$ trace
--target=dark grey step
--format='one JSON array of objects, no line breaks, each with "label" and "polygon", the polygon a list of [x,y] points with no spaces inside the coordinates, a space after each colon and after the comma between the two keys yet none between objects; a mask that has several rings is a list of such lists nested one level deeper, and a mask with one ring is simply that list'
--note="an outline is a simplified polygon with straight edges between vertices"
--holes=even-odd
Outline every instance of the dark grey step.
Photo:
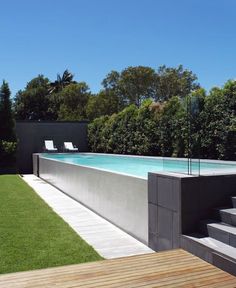
[{"label": "dark grey step", "polygon": [[236,226],[236,208],[230,208],[228,209],[221,209],[219,210],[221,221],[230,225]]},{"label": "dark grey step", "polygon": [[224,206],[220,207],[214,208],[213,207],[211,215],[211,219],[214,219],[218,221],[218,222],[222,222],[221,219],[221,215],[220,211],[223,210],[230,209],[233,207],[229,206]]},{"label": "dark grey step", "polygon": [[236,207],[236,197],[231,197],[232,201],[232,204],[235,209]]},{"label": "dark grey step", "polygon": [[236,249],[230,246],[210,237],[205,237],[200,234],[194,234],[190,235],[182,235],[181,240],[181,247],[186,250],[193,254],[214,265],[223,270],[236,276]]},{"label": "dark grey step", "polygon": [[220,222],[212,219],[208,219],[200,221],[199,230],[202,235],[209,236],[208,232],[208,228],[207,225],[211,223],[218,223]]},{"label": "dark grey step", "polygon": [[229,225],[225,223],[209,223],[205,226],[207,226],[208,234],[208,236],[224,243],[231,246],[236,248],[236,227]]}]

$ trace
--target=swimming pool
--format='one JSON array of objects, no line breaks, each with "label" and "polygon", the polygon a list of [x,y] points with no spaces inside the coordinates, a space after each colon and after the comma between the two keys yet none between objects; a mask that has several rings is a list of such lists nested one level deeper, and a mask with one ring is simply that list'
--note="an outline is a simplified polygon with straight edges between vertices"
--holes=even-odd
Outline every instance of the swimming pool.
[{"label": "swimming pool", "polygon": [[[161,243],[165,243],[166,232],[156,234],[151,230],[156,228],[155,219],[165,219],[158,229],[166,226],[165,220],[172,227],[177,227],[182,219],[178,211],[182,206],[187,212],[192,201],[196,206],[191,206],[190,212],[201,216],[202,207],[198,207],[201,203],[205,208],[205,203],[211,202],[218,203],[218,198],[222,200],[222,194],[235,192],[236,174],[236,162],[205,160],[201,160],[200,166],[203,177],[198,177],[199,161],[193,161],[191,170],[197,172],[195,176],[186,174],[188,166],[186,159],[182,159],[103,154],[87,153],[77,153],[71,154],[59,153],[55,154],[35,153],[33,157],[34,174],[40,177],[114,224],[146,244],[159,234]],[[157,201],[161,203],[157,214]],[[173,228],[170,228],[170,236],[172,233]],[[193,218],[187,216],[188,221]],[[202,201],[197,200],[199,195]]]},{"label": "swimming pool", "polygon": [[[110,171],[142,178],[147,179],[148,175],[148,172],[159,172],[188,173],[188,163],[187,159],[173,158],[138,156],[113,155],[107,154],[81,153],[75,153],[73,154],[42,154],[43,157],[67,163],[90,167],[101,169],[103,170]],[[202,160],[192,160],[191,165],[191,170],[193,174],[215,174],[223,172],[225,173],[230,172],[236,172],[236,162],[228,161]]]}]

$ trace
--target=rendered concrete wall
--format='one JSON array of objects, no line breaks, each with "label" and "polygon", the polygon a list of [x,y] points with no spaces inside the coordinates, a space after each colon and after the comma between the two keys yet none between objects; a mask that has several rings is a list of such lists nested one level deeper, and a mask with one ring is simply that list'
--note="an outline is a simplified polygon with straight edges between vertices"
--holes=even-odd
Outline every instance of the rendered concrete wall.
[{"label": "rendered concrete wall", "polygon": [[230,196],[236,195],[236,175],[231,175],[203,176],[199,177],[176,174],[166,173],[159,174],[153,173],[149,173],[148,184],[149,230],[149,246],[153,249],[157,251],[181,247],[181,235],[198,231],[200,221],[206,219],[210,219],[214,208],[230,204]]},{"label": "rendered concrete wall", "polygon": [[53,140],[57,148],[61,149],[64,141],[70,141],[79,148],[79,151],[83,152],[88,151],[87,138],[87,122],[66,122],[44,121],[16,121],[16,132],[18,140],[17,163],[18,168],[20,173],[25,173],[25,174],[33,172],[32,161],[32,154],[42,152],[44,144],[44,140]]},{"label": "rendered concrete wall", "polygon": [[61,162],[43,158],[39,158],[39,176],[97,213],[146,244],[148,244],[148,207],[147,184],[147,180],[143,179],[100,170]]},{"label": "rendered concrete wall", "polygon": [[37,176],[38,178],[39,176],[39,159],[40,153],[34,153],[32,157],[33,163],[33,174]]},{"label": "rendered concrete wall", "polygon": [[149,246],[153,249],[157,251],[172,249],[179,247],[180,239],[179,237],[181,232],[181,201],[180,197],[181,183],[181,178],[173,176],[166,174],[161,174],[149,173],[148,180],[148,192],[149,226]]}]

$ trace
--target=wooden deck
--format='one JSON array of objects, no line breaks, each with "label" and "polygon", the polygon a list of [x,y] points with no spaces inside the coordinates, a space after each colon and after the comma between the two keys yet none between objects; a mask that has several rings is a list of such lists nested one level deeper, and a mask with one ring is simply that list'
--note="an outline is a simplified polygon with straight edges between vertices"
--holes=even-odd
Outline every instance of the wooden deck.
[{"label": "wooden deck", "polygon": [[55,287],[59,288],[92,287],[102,287],[106,288],[111,287],[128,288],[141,287],[145,288],[150,287],[180,287],[229,288],[236,287],[236,278],[229,274],[180,249],[169,251],[128,257],[82,264],[24,272],[13,273],[0,276],[0,288],[27,287],[35,288],[40,287],[48,288]]}]

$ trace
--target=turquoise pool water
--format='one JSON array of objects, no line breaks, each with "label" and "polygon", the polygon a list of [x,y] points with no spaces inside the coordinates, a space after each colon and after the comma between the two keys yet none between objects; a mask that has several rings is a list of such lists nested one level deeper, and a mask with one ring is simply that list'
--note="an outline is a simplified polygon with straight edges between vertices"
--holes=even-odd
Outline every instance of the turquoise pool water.
[{"label": "turquoise pool water", "polygon": [[[60,161],[68,163],[98,168],[115,172],[123,173],[144,178],[147,180],[148,172],[160,172],[162,171],[178,173],[188,173],[188,163],[186,160],[173,158],[164,158],[153,157],[153,158],[142,156],[144,157],[135,157],[110,155],[96,154],[85,153],[63,154],[48,154],[44,153],[43,157]],[[204,172],[215,173],[223,171],[223,172],[232,171],[236,172],[236,163],[226,163],[225,161],[209,162],[205,161],[201,161],[200,166],[200,170],[201,174]],[[194,174],[199,174],[199,161],[193,161],[191,167]]]}]

